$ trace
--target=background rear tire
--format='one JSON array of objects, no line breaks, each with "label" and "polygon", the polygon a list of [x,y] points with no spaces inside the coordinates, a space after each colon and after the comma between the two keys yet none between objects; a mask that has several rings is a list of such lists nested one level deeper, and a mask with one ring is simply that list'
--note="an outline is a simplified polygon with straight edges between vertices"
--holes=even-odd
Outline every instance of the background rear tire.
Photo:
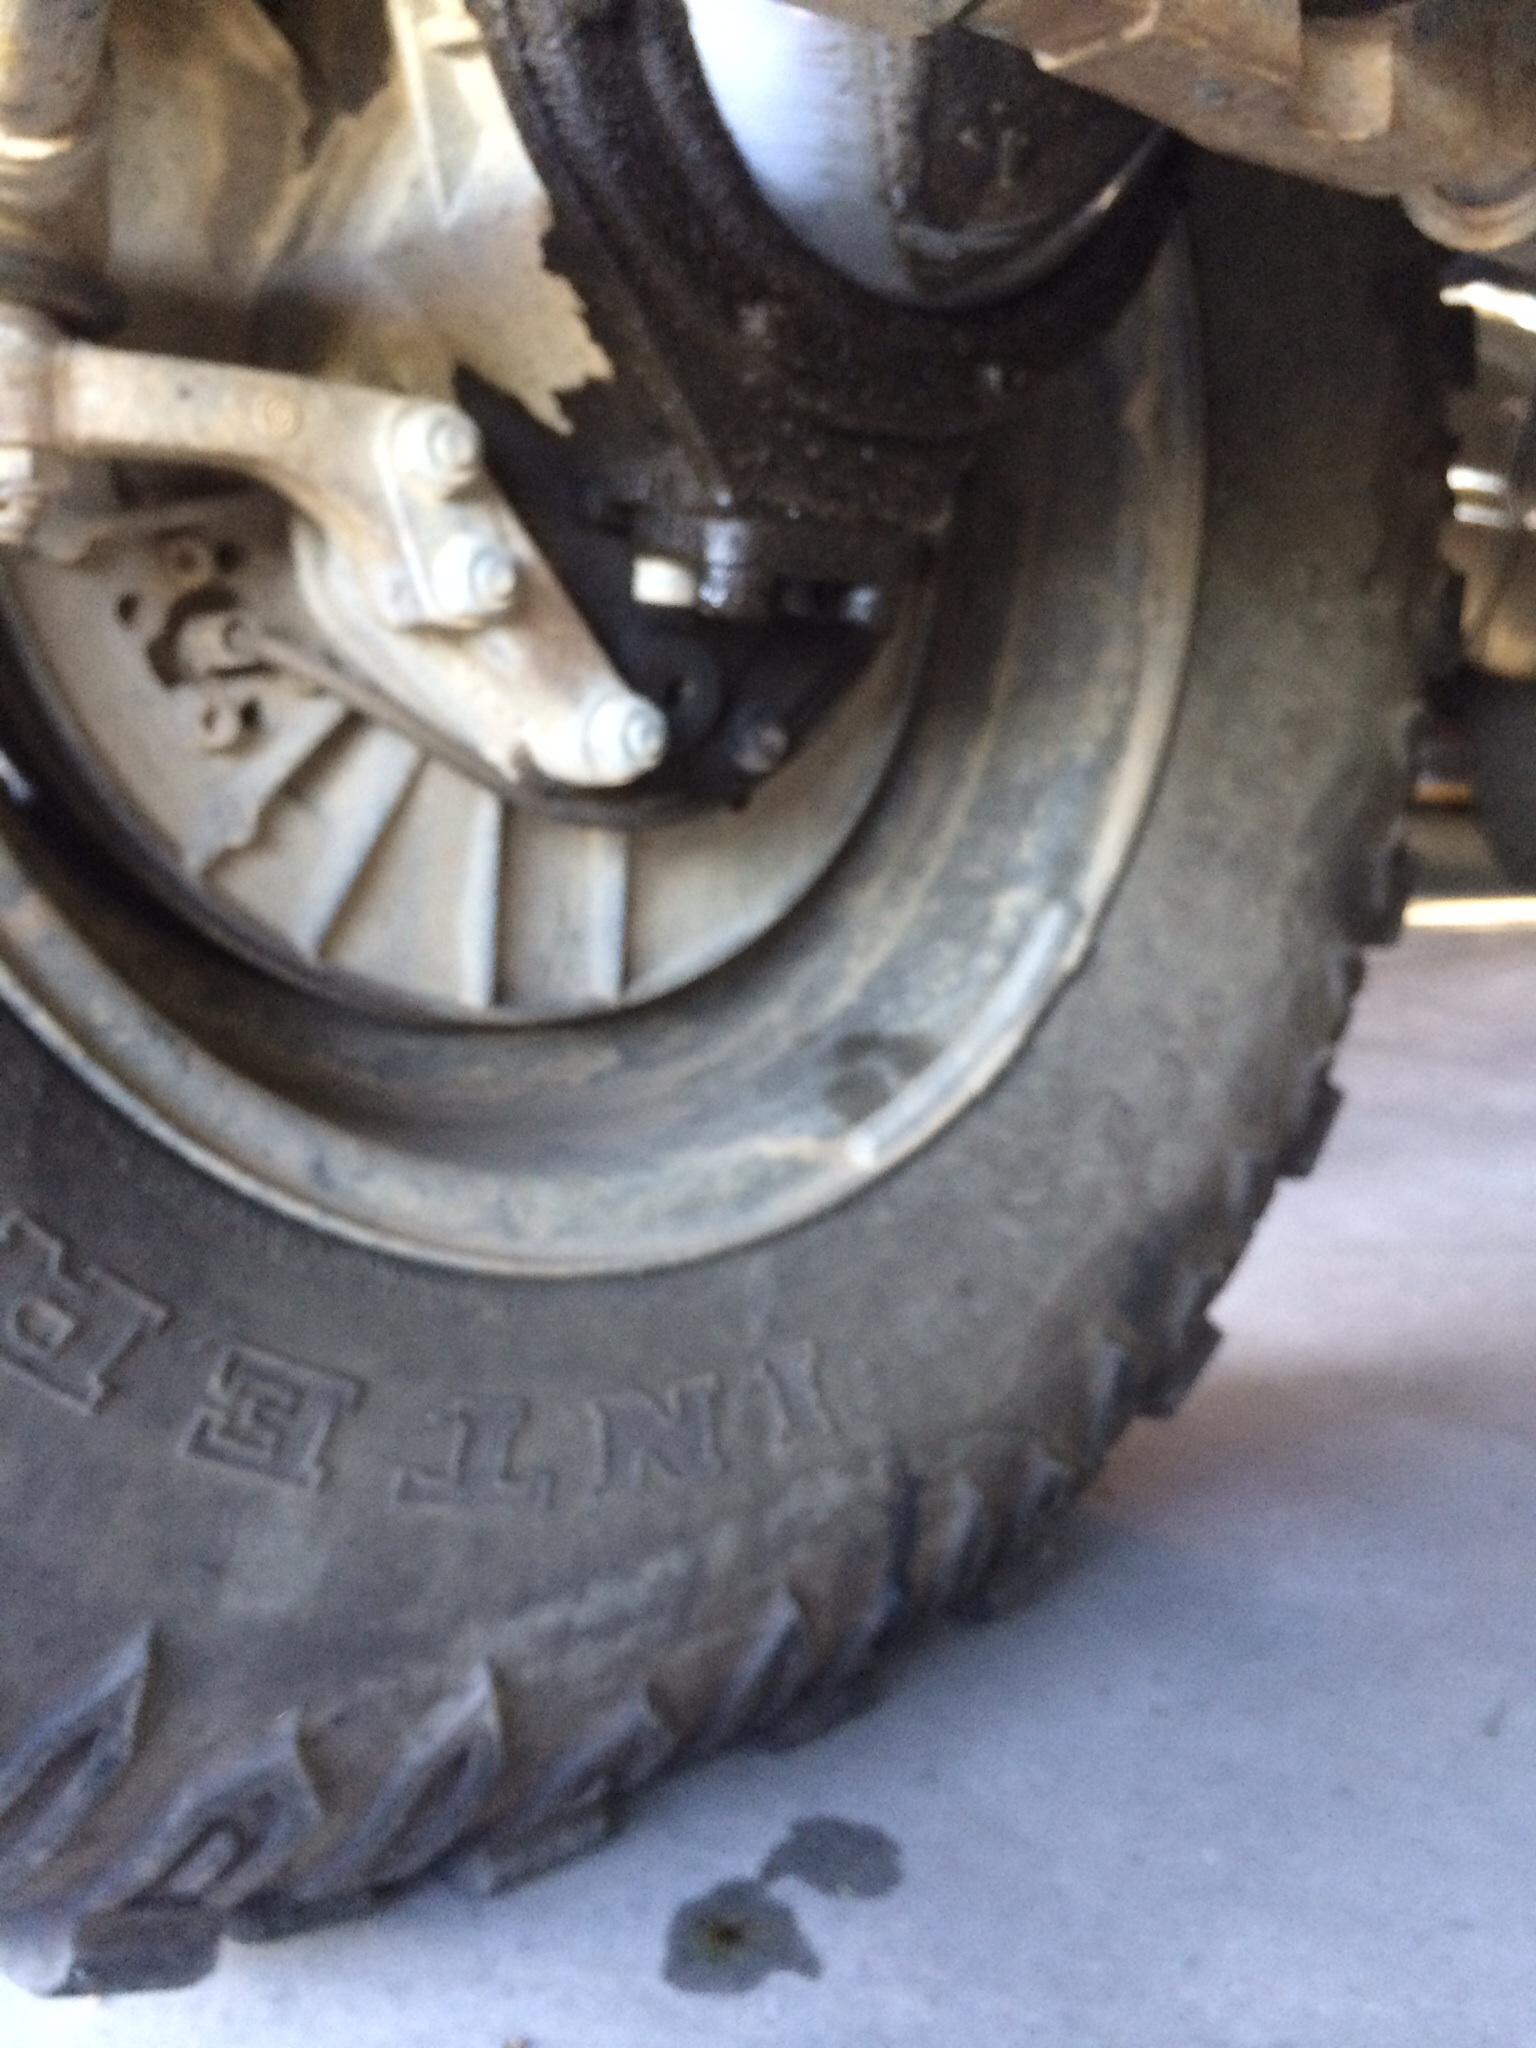
[{"label": "background rear tire", "polygon": [[1517,888],[1536,889],[1536,688],[1490,675],[1471,677],[1467,700],[1467,724],[1471,742],[1479,822],[1508,881]]}]

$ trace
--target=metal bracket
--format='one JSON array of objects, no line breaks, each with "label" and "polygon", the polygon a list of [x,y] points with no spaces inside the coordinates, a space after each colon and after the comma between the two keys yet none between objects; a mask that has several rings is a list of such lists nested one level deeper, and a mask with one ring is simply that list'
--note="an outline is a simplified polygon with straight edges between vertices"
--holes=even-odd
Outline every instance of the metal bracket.
[{"label": "metal bracket", "polygon": [[[1480,251],[1512,248],[1536,234],[1536,21],[1527,0],[1364,0],[1364,4],[1310,7],[1301,0],[976,0],[958,15],[965,27],[1029,50],[1040,68],[1126,104],[1214,150],[1371,195],[1399,195],[1417,226],[1451,247]],[[818,9],[900,36],[919,33],[954,13],[939,0],[813,0]]]},{"label": "metal bracket", "polygon": [[547,778],[588,787],[622,786],[658,765],[668,743],[664,714],[620,680],[541,553],[485,472],[478,429],[457,406],[334,382],[208,362],[105,349],[63,339],[49,321],[27,308],[0,306],[0,543],[29,540],[65,479],[61,457],[194,463],[247,475],[279,493],[296,509],[295,551],[310,606],[336,645],[413,716],[515,783],[531,767]]}]

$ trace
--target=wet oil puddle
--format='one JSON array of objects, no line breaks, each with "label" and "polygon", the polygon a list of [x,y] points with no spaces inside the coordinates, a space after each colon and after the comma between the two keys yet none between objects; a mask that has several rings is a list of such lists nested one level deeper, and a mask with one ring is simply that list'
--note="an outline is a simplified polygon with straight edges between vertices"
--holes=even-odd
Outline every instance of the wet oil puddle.
[{"label": "wet oil puddle", "polygon": [[698,1992],[735,1993],[749,1991],[775,1971],[789,1971],[813,1978],[821,1974],[822,1964],[806,1940],[791,1909],[773,1897],[759,1880],[732,1880],[679,1907],[670,1928],[664,1976],[678,1989]]},{"label": "wet oil puddle", "polygon": [[760,1874],[764,1884],[795,1876],[828,1897],[877,1898],[893,1890],[901,1880],[901,1860],[898,1845],[878,1827],[820,1816],[795,1823],[786,1839],[769,1855]]},{"label": "wet oil puddle", "polygon": [[822,1972],[822,1962],[806,1938],[791,1907],[768,1889],[786,1879],[800,1880],[825,1896],[869,1900],[888,1894],[901,1880],[899,1846],[879,1828],[826,1816],[800,1820],[766,1858],[758,1878],[729,1880],[679,1907],[670,1925],[663,1975],[676,1989],[722,1995],[748,1992],[778,1970],[816,1979]]}]

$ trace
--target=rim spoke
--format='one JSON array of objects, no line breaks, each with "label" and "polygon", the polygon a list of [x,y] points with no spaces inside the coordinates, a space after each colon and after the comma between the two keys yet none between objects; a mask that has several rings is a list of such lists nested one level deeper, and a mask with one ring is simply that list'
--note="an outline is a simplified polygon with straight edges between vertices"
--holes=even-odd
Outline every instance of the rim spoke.
[{"label": "rim spoke", "polygon": [[246,759],[233,759],[226,768],[209,776],[199,802],[179,834],[182,858],[191,873],[203,878],[220,859],[254,844],[261,833],[271,808],[324,747],[347,717],[346,708],[335,700],[316,697],[291,705],[278,733],[266,746]]},{"label": "rim spoke", "polygon": [[628,974],[630,843],[628,834],[596,827],[576,827],[524,814],[517,817],[508,838],[503,877],[504,923],[502,978],[504,997],[530,1007],[609,1006],[621,1002]]},{"label": "rim spoke", "polygon": [[298,950],[317,955],[421,767],[422,755],[414,745],[388,729],[354,722],[337,735],[337,741],[271,804],[256,842],[219,860],[210,878],[221,893],[286,936]]},{"label": "rim spoke", "polygon": [[495,1001],[503,808],[499,798],[438,761],[423,764],[384,828],[322,947],[327,962],[388,986],[481,1010]]}]

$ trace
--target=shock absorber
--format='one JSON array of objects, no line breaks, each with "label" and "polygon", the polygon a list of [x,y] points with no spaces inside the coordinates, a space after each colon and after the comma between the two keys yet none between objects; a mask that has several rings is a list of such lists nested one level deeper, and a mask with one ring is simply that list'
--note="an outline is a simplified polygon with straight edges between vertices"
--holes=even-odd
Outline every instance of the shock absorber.
[{"label": "shock absorber", "polygon": [[108,91],[106,43],[108,0],[0,0],[0,299],[37,308],[72,330],[96,332],[114,323],[116,296],[104,277],[108,227],[105,114]]}]

